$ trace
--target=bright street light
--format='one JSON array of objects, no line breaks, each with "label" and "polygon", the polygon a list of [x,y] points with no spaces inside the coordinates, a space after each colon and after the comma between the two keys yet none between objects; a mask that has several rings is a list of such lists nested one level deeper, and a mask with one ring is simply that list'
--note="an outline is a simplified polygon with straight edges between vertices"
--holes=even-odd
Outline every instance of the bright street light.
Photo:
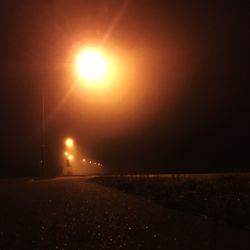
[{"label": "bright street light", "polygon": [[80,76],[84,77],[87,80],[93,81],[98,80],[104,76],[106,72],[107,68],[107,61],[104,57],[100,52],[96,50],[92,50],[88,49],[80,53],[77,59],[76,63],[76,67],[78,72]]},{"label": "bright street light", "polygon": [[88,85],[104,83],[110,81],[112,77],[113,69],[113,64],[111,58],[102,50],[98,48],[85,48],[78,53],[75,60],[75,69],[77,76],[81,79],[85,80],[85,83],[90,84]]},{"label": "bright street light", "polygon": [[73,139],[69,138],[68,137],[65,141],[65,145],[70,148],[71,147],[72,147],[74,143]]}]

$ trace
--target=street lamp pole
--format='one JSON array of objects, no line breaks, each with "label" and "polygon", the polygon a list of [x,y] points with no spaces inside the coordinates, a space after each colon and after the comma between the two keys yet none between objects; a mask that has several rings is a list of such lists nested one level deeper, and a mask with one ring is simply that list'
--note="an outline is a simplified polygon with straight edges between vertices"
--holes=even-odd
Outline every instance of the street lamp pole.
[{"label": "street lamp pole", "polygon": [[42,92],[42,129],[41,133],[42,131],[41,146],[41,173],[44,173],[45,167],[45,87],[43,83]]}]

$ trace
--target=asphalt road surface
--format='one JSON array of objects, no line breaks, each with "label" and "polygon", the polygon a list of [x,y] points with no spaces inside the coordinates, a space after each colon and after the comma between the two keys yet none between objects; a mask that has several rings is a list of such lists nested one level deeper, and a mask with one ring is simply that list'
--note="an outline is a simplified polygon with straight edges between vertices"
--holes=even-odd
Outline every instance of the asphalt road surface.
[{"label": "asphalt road surface", "polygon": [[0,181],[0,249],[75,249],[94,249],[98,250],[107,249],[186,249],[197,249],[201,250],[214,249],[250,249],[250,232],[220,225],[208,219],[177,211],[163,208],[138,196],[129,195],[114,189],[94,183],[85,178],[58,178],[47,180],[11,180]]}]

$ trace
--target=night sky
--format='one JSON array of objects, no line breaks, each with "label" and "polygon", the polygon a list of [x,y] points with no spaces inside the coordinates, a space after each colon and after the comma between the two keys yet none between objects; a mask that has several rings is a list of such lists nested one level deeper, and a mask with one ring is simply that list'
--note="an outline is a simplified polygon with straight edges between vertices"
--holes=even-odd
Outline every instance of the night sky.
[{"label": "night sky", "polygon": [[[29,175],[36,174],[39,167],[41,148],[41,89],[45,85],[46,107],[46,156],[49,167],[56,171],[63,141],[66,136],[73,136],[84,154],[103,163],[110,172],[122,172],[215,171],[229,171],[250,170],[249,123],[249,6],[239,3],[231,4],[227,1],[213,3],[209,1],[191,1],[176,3],[176,1],[118,0],[35,0],[1,1],[0,9],[1,87],[1,175]],[[74,86],[71,66],[74,49],[87,44],[101,44],[122,61],[123,77],[115,82],[121,87],[117,94],[90,95],[83,87]]]}]

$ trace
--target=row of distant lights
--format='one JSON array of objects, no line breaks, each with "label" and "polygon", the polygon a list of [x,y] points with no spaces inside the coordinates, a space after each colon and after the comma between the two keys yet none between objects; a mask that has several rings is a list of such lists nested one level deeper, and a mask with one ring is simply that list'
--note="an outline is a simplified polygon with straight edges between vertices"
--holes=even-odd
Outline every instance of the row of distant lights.
[{"label": "row of distant lights", "polygon": [[[74,144],[74,142],[72,138],[68,138],[65,140],[65,144],[67,148],[72,148]],[[102,167],[103,165],[103,164],[93,161],[88,161],[88,160],[83,158],[82,161],[83,163],[87,163]],[[70,161],[74,159],[73,155],[69,154],[68,152],[64,152],[65,157],[69,160],[70,160]]]},{"label": "row of distant lights", "polygon": [[103,164],[93,161],[89,161],[85,159],[82,159],[83,164],[84,163],[88,163],[91,164],[102,167],[103,165]]}]

